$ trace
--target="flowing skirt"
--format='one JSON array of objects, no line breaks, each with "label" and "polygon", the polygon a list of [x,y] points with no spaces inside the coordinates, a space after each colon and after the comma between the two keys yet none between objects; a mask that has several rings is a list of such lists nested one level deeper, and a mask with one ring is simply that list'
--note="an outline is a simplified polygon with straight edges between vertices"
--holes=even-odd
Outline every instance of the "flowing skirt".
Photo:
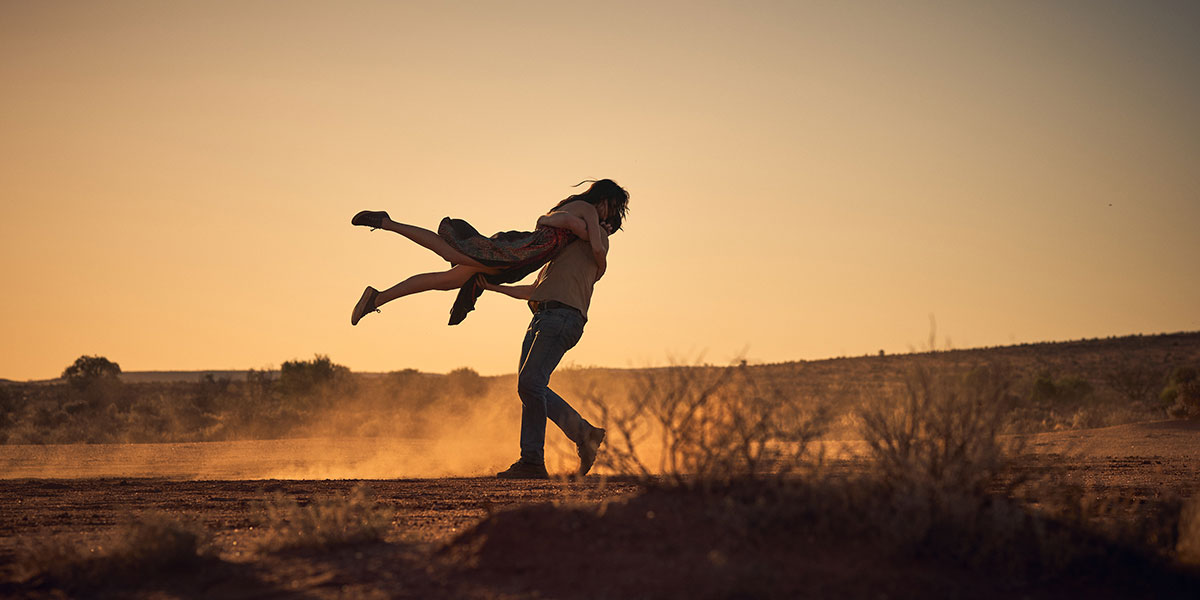
[{"label": "flowing skirt", "polygon": [[486,266],[501,269],[497,274],[480,274],[472,278],[461,287],[451,310],[449,325],[455,325],[461,322],[474,307],[477,299],[485,289],[483,283],[502,284],[518,282],[551,260],[559,251],[577,238],[569,230],[551,227],[540,227],[531,232],[515,231],[500,232],[486,238],[464,220],[447,218],[442,219],[438,229],[438,235],[458,251]]}]

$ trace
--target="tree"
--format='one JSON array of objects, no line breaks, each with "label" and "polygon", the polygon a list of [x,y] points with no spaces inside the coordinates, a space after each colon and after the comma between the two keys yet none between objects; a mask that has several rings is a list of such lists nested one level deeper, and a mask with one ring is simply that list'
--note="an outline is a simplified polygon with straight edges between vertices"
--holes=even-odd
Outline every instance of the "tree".
[{"label": "tree", "polygon": [[62,377],[73,387],[79,389],[87,388],[98,382],[105,381],[118,381],[121,370],[119,364],[113,362],[102,356],[91,356],[85,355],[80,357],[63,371]]},{"label": "tree", "polygon": [[305,361],[300,360],[286,361],[281,365],[280,376],[280,384],[286,394],[293,395],[303,395],[312,393],[322,386],[335,384],[344,382],[348,380],[350,371],[347,367],[333,363],[329,357],[324,355],[315,355],[313,360]]},{"label": "tree", "polygon": [[481,396],[487,391],[488,382],[474,370],[468,367],[462,367],[449,372],[446,376],[448,387],[447,392],[463,398],[473,398]]}]

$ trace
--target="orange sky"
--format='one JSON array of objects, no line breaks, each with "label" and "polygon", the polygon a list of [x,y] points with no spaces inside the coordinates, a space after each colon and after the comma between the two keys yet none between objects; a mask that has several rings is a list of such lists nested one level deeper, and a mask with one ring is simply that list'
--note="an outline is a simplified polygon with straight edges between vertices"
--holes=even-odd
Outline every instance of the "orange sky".
[{"label": "orange sky", "polygon": [[476,369],[485,375],[514,372],[529,311],[511,298],[485,296],[463,326],[446,327],[451,292],[400,299],[352,328],[348,316],[364,285],[384,288],[413,273],[444,268],[436,256],[393,234],[351,227],[348,219],[359,209],[386,209],[397,219],[432,228],[446,214],[467,219],[483,232],[527,228],[581,179],[612,177],[633,194],[627,229],[613,238],[609,274],[597,287],[587,331],[567,363],[627,367],[678,359],[778,361],[914,349],[927,344],[933,314],[940,344],[954,347],[1200,329],[1200,110],[1200,8],[1189,2],[773,2],[729,3],[397,2],[0,2],[0,334],[0,378],[54,378],[80,354],[102,354],[131,370],[262,368],[321,352],[357,371]]}]

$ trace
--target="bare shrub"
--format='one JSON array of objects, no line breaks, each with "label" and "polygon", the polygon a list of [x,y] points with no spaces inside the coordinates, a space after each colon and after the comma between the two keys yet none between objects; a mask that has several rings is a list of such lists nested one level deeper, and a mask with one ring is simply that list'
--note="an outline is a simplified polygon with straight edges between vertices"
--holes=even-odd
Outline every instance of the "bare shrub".
[{"label": "bare shrub", "polygon": [[709,487],[743,479],[778,478],[803,466],[810,457],[810,442],[822,434],[829,420],[828,411],[806,405],[775,384],[757,379],[745,364],[726,367],[694,367],[676,366],[638,371],[624,401],[604,397],[595,384],[581,394],[601,415],[600,423],[610,431],[600,463],[620,474],[633,475],[646,480],[661,474],[670,485]]},{"label": "bare shrub", "polygon": [[1162,384],[1163,378],[1163,373],[1142,362],[1134,361],[1129,362],[1103,372],[1105,383],[1124,397],[1132,402],[1148,402],[1153,398],[1156,388]]},{"label": "bare shrub", "polygon": [[911,372],[902,395],[865,404],[859,411],[862,428],[861,433],[869,449],[869,454],[883,481],[897,487],[978,494],[991,485],[1006,467],[1015,442],[1002,442],[998,436],[1003,426],[1006,412],[1012,403],[1011,381],[1001,369],[983,366],[962,374],[936,374],[918,367]]},{"label": "bare shrub", "polygon": [[348,496],[323,498],[304,504],[280,494],[263,506],[263,526],[266,533],[259,543],[261,550],[276,551],[299,549],[322,549],[381,541],[391,526],[391,513],[377,505],[364,487],[360,486],[353,489]]},{"label": "bare shrub", "polygon": [[[715,528],[717,539],[742,540],[751,545],[790,544],[796,537],[833,544],[868,544],[898,556],[919,557],[1008,578],[1015,583],[1112,572],[1132,573],[1195,551],[1200,509],[1181,516],[1177,506],[1165,503],[1132,520],[1120,518],[1130,507],[1095,503],[1081,486],[1063,485],[1062,473],[1054,468],[1022,469],[1015,463],[1025,449],[1020,437],[1001,437],[1007,412],[1023,399],[1012,391],[1016,377],[1004,366],[986,365],[969,369],[953,366],[938,370],[918,367],[910,372],[902,388],[882,387],[855,412],[866,451],[861,460],[807,462],[803,450],[822,428],[821,411],[804,411],[806,405],[753,377],[747,367],[654,369],[643,371],[627,392],[628,402],[604,402],[597,391],[614,385],[603,380],[591,382],[589,395],[610,431],[604,458],[617,473],[636,475],[649,484],[647,494],[672,494],[665,501],[677,506],[699,506],[693,526]],[[1075,394],[1084,386],[1046,380]],[[805,466],[821,466],[790,477]],[[664,485],[653,485],[660,472]]]},{"label": "bare shrub", "polygon": [[18,571],[25,580],[43,579],[49,584],[70,589],[135,582],[148,573],[192,565],[208,557],[209,532],[200,525],[182,520],[165,513],[153,512],[137,516],[96,544],[84,544],[72,538],[47,538],[31,542],[18,561]]}]

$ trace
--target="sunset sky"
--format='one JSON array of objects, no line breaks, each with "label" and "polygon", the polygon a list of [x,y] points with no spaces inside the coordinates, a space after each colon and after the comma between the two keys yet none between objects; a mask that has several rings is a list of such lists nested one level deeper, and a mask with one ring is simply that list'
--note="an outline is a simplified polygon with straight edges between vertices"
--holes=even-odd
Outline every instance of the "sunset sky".
[{"label": "sunset sky", "polygon": [[392,233],[350,226],[350,216],[362,209],[386,210],[397,220],[432,228],[446,215],[467,219],[483,233],[526,228],[583,179],[612,177],[632,193],[627,227],[612,238],[608,275],[597,285],[586,333],[566,364],[626,367],[694,360],[772,362],[925,348],[935,318],[938,347],[965,347],[1200,329],[1200,5],[1194,2],[1062,1],[928,2],[32,2],[0,0],[0,378],[52,379],[81,354],[103,354],[129,371],[264,368],[322,353],[356,371],[475,369],[486,375],[515,372],[529,309],[510,298],[487,294],[462,326],[446,326],[453,292],[430,293],[398,300],[351,328],[349,314],[366,284],[382,289],[414,273],[446,268],[435,255]]}]

